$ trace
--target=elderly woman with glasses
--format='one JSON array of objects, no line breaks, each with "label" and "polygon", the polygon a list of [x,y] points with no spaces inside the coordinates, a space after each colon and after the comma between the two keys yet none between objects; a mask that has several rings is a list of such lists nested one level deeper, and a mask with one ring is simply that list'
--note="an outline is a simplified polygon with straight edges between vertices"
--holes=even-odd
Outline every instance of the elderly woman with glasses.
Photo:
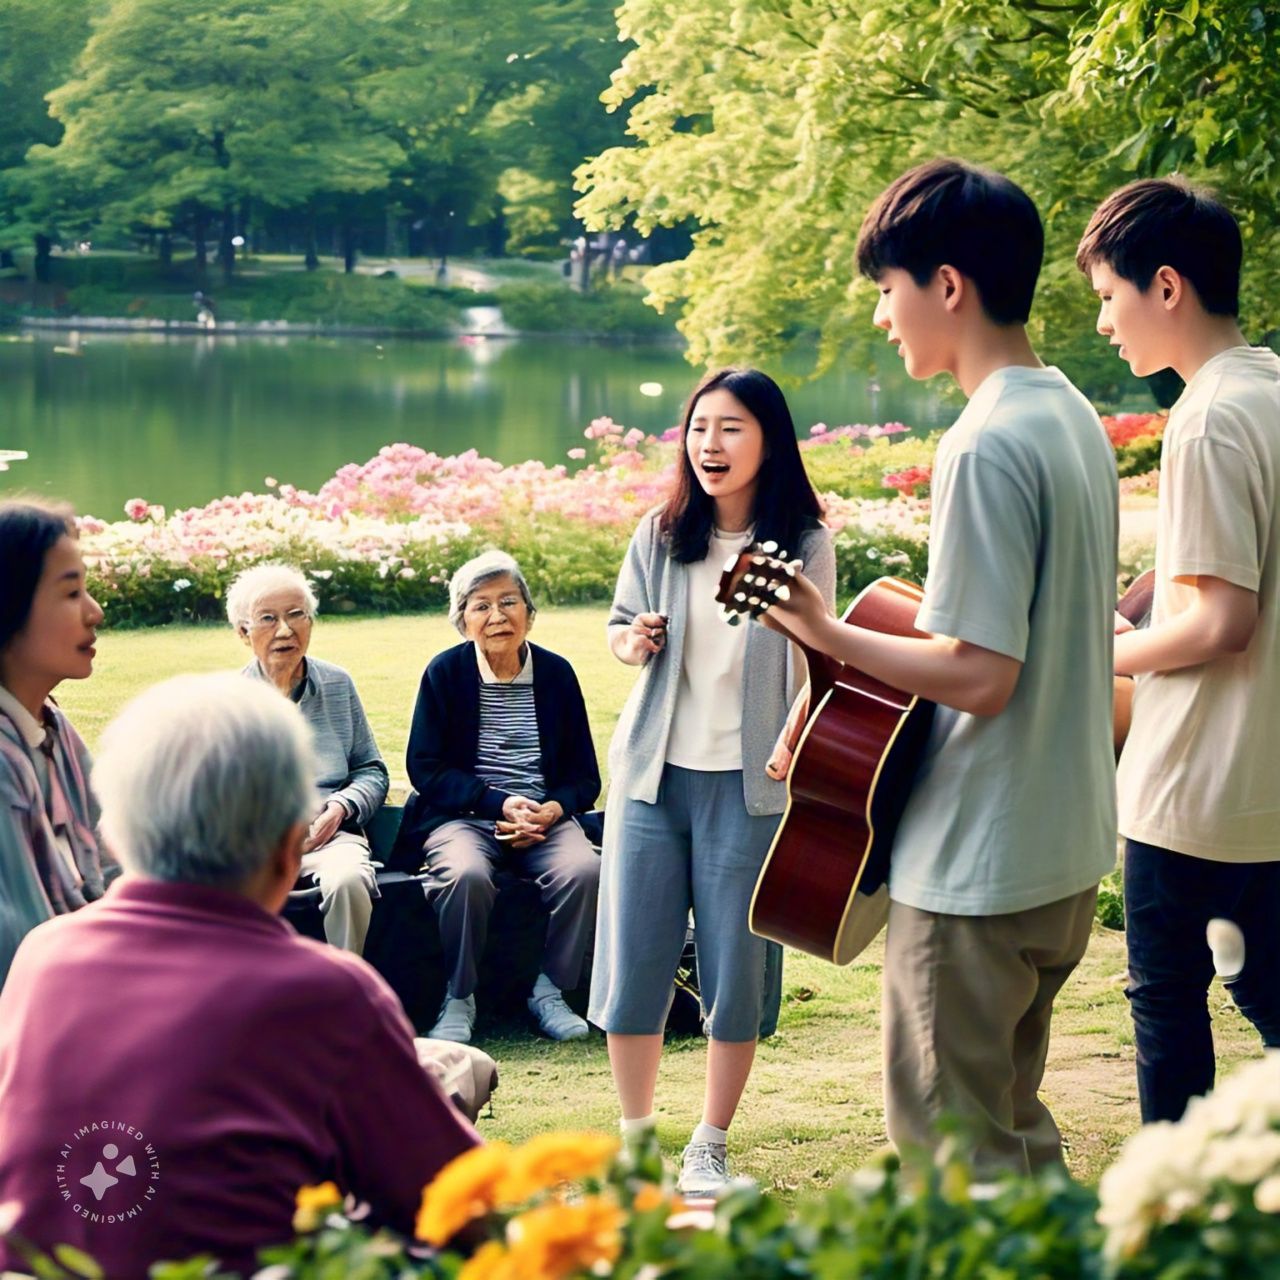
[{"label": "elderly woman with glasses", "polygon": [[408,745],[407,769],[415,793],[406,809],[398,847],[423,862],[450,974],[442,1009],[430,1037],[467,1043],[475,1024],[477,974],[496,891],[494,873],[502,866],[535,881],[549,916],[541,970],[527,1004],[545,1034],[558,1041],[587,1035],[587,1023],[567,1007],[561,992],[578,986],[595,919],[600,860],[573,817],[591,807],[600,791],[600,777],[583,697],[576,675],[565,659],[526,640],[536,612],[524,577],[513,557],[493,550],[459,567],[450,584],[450,619],[466,639],[433,658],[422,677]]},{"label": "elderly woman with glasses", "polygon": [[345,669],[307,655],[318,601],[307,579],[296,568],[269,563],[246,570],[234,580],[226,595],[228,620],[255,656],[241,674],[271,685],[294,702],[312,729],[317,767],[315,782],[321,803],[304,841],[301,871],[320,887],[325,934],[331,944],[361,954],[371,918],[376,876],[364,830],[386,798],[390,779],[351,678]]}]

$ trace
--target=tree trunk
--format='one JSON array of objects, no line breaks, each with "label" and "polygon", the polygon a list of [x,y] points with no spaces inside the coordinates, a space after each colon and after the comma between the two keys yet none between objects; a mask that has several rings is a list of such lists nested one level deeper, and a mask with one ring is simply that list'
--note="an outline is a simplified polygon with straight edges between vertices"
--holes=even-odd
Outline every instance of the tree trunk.
[{"label": "tree trunk", "polygon": [[42,233],[36,233],[34,239],[35,246],[34,275],[37,282],[42,283],[49,283],[51,276],[51,255],[52,243],[49,237]]},{"label": "tree trunk", "polygon": [[344,264],[344,273],[351,274],[354,270],[357,257],[357,237],[355,228],[349,223],[344,223],[342,229],[342,252]]},{"label": "tree trunk", "polygon": [[319,266],[319,260],[317,234],[317,220],[314,210],[308,210],[306,224],[306,248],[304,262],[306,271],[316,271]]},{"label": "tree trunk", "polygon": [[235,247],[233,243],[233,237],[235,233],[235,222],[233,206],[229,202],[224,205],[219,251],[222,272],[224,283],[229,284],[233,278],[235,257]]},{"label": "tree trunk", "polygon": [[195,250],[195,265],[197,277],[203,278],[207,269],[206,215],[203,210],[195,213],[193,217],[193,238]]},{"label": "tree trunk", "polygon": [[4,249],[0,251],[0,269],[13,269],[16,264],[11,250]]},{"label": "tree trunk", "polygon": [[167,271],[172,265],[172,239],[168,230],[161,233],[158,246],[159,264]]}]

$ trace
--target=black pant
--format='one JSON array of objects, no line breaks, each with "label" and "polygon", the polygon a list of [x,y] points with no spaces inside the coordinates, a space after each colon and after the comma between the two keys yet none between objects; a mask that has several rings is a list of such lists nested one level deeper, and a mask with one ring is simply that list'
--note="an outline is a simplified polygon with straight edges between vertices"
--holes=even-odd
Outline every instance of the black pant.
[{"label": "black pant", "polygon": [[1240,975],[1226,984],[1241,1012],[1255,1025],[1268,1049],[1280,1047],[1280,862],[1241,864],[1210,861],[1130,840],[1125,843],[1124,882],[1129,981],[1127,991],[1135,1027],[1139,1098],[1143,1122],[1180,1119],[1190,1098],[1210,1092],[1216,1074],[1207,992],[1215,971],[1206,938],[1206,926],[1213,917],[1231,920],[1245,937],[1245,963]]}]

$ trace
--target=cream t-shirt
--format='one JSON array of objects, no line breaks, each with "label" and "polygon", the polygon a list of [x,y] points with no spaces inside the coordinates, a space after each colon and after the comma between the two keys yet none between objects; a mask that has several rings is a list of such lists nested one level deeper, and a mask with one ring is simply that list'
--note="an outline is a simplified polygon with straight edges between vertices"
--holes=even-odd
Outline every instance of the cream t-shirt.
[{"label": "cream t-shirt", "polygon": [[1171,413],[1162,446],[1153,625],[1169,619],[1190,605],[1194,589],[1185,580],[1204,575],[1223,579],[1258,594],[1259,618],[1248,649],[1195,667],[1137,677],[1130,733],[1118,769],[1120,832],[1130,839],[1214,861],[1245,863],[1280,860],[1280,613],[1276,574],[1280,563],[1280,523],[1276,487],[1280,472],[1280,358],[1266,348],[1236,347],[1213,357],[1193,376]]},{"label": "cream t-shirt", "polygon": [[682,768],[714,772],[742,769],[742,702],[743,670],[748,630],[747,625],[729,626],[714,598],[726,560],[751,542],[751,532],[724,533],[716,528],[710,537],[708,555],[701,561],[687,565],[688,595],[683,655],[674,716],[665,761]]}]

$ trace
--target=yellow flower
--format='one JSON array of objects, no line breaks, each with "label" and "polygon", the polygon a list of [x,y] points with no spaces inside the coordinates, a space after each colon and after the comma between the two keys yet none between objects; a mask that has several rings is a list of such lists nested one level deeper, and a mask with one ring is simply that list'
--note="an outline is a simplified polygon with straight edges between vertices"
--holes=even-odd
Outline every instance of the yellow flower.
[{"label": "yellow flower", "polygon": [[613,1137],[591,1132],[554,1132],[535,1137],[514,1151],[507,1173],[498,1188],[498,1202],[504,1204],[519,1204],[540,1192],[563,1183],[602,1173],[619,1148],[619,1140]]},{"label": "yellow flower", "polygon": [[305,1185],[296,1192],[296,1207],[293,1222],[293,1230],[298,1234],[316,1231],[321,1226],[328,1211],[340,1207],[343,1201],[342,1193],[331,1180],[319,1185]]},{"label": "yellow flower", "polygon": [[496,1142],[477,1146],[457,1157],[442,1169],[424,1191],[415,1227],[416,1237],[436,1247],[442,1246],[466,1224],[490,1211],[496,1203],[496,1190],[506,1171],[511,1151],[509,1144]]},{"label": "yellow flower", "polygon": [[520,1280],[513,1266],[511,1256],[500,1242],[488,1241],[465,1263],[456,1280]]},{"label": "yellow flower", "polygon": [[617,1204],[599,1197],[589,1197],[575,1203],[553,1202],[522,1214],[509,1224],[508,1235],[513,1242],[510,1254],[515,1274],[521,1277],[537,1277],[541,1280],[560,1280],[601,1265],[612,1265],[621,1252],[621,1230],[627,1217]]}]

